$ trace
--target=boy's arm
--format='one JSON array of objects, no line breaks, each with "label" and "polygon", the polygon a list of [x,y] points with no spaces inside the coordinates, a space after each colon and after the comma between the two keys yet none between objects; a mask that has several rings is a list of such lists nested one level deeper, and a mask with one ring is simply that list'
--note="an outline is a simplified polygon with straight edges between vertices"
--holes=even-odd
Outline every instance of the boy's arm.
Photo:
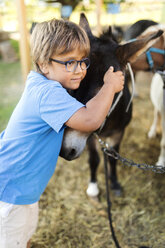
[{"label": "boy's arm", "polygon": [[76,130],[78,130],[84,132],[91,132],[98,129],[101,125],[109,111],[110,108],[115,94],[123,89],[124,81],[124,77],[121,71],[115,72],[113,72],[113,67],[110,67],[108,71],[105,73],[104,80],[104,84],[100,90],[97,94],[97,95],[87,102],[86,107],[84,107],[80,108],[77,112],[75,112],[65,124],[70,127]]}]

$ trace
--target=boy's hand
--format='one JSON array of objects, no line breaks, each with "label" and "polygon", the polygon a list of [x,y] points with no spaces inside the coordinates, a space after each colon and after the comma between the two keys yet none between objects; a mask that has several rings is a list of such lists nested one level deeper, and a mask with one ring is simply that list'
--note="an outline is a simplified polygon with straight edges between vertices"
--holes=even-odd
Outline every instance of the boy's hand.
[{"label": "boy's hand", "polygon": [[104,84],[111,84],[112,87],[113,85],[114,90],[116,93],[121,91],[123,89],[124,85],[124,76],[122,71],[120,71],[114,72],[114,70],[113,66],[110,66],[110,67],[107,71],[104,76]]}]

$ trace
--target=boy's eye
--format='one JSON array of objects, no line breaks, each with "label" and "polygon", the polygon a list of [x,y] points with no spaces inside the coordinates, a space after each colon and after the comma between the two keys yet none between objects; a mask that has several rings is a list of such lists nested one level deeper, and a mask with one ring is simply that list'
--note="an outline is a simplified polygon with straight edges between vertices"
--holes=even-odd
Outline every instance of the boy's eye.
[{"label": "boy's eye", "polygon": [[75,65],[76,61],[75,60],[71,60],[67,62],[67,65],[70,66]]},{"label": "boy's eye", "polygon": [[67,71],[74,71],[77,66],[77,61],[75,60],[69,60],[71,61],[67,61],[66,66],[67,67]]}]

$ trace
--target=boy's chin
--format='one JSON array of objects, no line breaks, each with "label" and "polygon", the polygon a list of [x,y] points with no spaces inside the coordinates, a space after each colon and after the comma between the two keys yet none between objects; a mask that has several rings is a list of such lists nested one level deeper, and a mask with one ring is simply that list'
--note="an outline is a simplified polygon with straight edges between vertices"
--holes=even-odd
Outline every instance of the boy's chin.
[{"label": "boy's chin", "polygon": [[72,86],[72,90],[75,90],[79,88],[80,84],[81,83],[77,83],[73,85]]}]

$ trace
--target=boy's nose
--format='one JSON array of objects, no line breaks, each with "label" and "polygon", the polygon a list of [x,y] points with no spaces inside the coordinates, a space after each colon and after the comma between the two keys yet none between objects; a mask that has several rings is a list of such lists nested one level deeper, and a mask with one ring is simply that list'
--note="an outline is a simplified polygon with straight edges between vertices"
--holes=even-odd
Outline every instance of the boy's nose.
[{"label": "boy's nose", "polygon": [[82,71],[80,63],[80,61],[77,65],[76,69],[75,70],[76,74],[77,73]]}]

